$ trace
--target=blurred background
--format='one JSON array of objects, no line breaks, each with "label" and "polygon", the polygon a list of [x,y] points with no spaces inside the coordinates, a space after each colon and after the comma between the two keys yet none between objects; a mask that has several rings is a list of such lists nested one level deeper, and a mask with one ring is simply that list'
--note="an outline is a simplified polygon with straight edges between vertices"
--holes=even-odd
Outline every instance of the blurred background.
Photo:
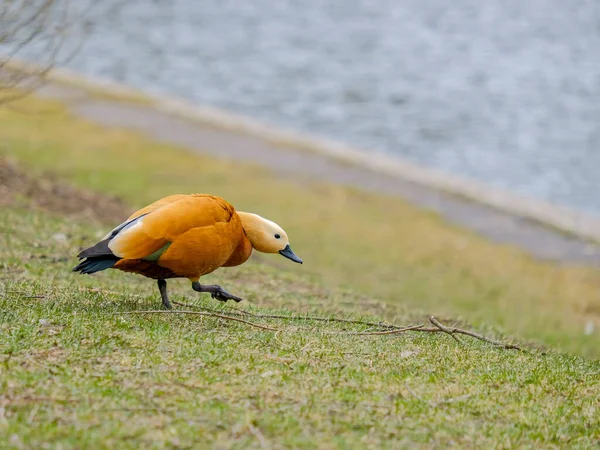
[{"label": "blurred background", "polygon": [[[593,0],[460,0],[450,3],[440,0],[283,0],[279,1],[167,0],[109,0],[86,2],[71,2],[84,16],[65,38],[66,47],[71,54],[63,64],[80,72],[120,81],[148,91],[166,93],[260,118],[267,122],[338,140],[374,152],[383,152],[584,211],[600,213],[600,23],[600,2]],[[31,45],[19,50],[19,58],[40,59],[48,52],[39,46]]]}]

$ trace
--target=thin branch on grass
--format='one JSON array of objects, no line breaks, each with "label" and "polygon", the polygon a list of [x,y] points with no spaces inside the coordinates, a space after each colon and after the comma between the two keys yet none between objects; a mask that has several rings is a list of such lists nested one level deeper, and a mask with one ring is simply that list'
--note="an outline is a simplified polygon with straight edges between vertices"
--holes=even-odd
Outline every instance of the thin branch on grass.
[{"label": "thin branch on grass", "polygon": [[261,431],[250,423],[248,423],[247,426],[249,431],[257,440],[262,450],[263,449],[267,449],[271,448]]},{"label": "thin branch on grass", "polygon": [[498,341],[492,339],[475,332],[459,328],[454,327],[450,328],[444,326],[445,329],[441,329],[431,320],[438,321],[432,316],[428,319],[437,327],[433,328],[423,328],[418,331],[434,333],[441,332],[452,335],[455,334],[460,334],[472,337],[479,340],[489,343],[500,348],[508,349],[512,349],[520,351],[526,351],[522,348],[514,344],[509,344]]},{"label": "thin branch on grass", "polygon": [[408,392],[415,398],[420,401],[424,403],[428,404],[430,403],[426,401],[414,391],[411,387],[406,384],[405,387]]},{"label": "thin branch on grass", "polygon": [[375,331],[353,332],[349,331],[333,332],[324,332],[324,334],[333,335],[359,335],[366,336],[373,335],[371,336],[380,335],[387,335],[398,334],[409,331],[419,331],[423,327],[423,323],[419,325],[417,325],[402,327],[398,327],[397,329],[381,331]]},{"label": "thin branch on grass", "polygon": [[165,414],[178,411],[178,408],[159,408],[153,407],[155,408],[104,408],[98,409],[98,411],[107,412],[157,412]]},{"label": "thin branch on grass", "polygon": [[[496,341],[474,332],[454,327],[447,327],[439,322],[435,317],[431,316],[429,320],[435,327],[426,327],[422,324],[402,327],[396,325],[386,324],[381,325],[373,324],[376,326],[385,326],[393,329],[356,332],[352,331],[328,332],[326,331],[322,334],[333,335],[356,335],[361,336],[391,335],[404,333],[410,331],[432,333],[441,332],[449,335],[454,339],[461,344],[465,343],[454,334],[466,335],[491,344],[497,347],[507,349],[515,349],[521,351],[525,351],[520,347],[513,344],[508,344]],[[173,311],[157,310],[149,310],[147,311],[130,311],[118,313],[110,313],[114,315],[127,314],[131,315],[140,314],[183,314],[198,315],[221,318],[222,319],[236,321],[254,327],[261,329],[280,333],[286,331],[262,325],[242,319],[233,315],[225,315],[214,312],[204,311],[187,311],[177,310]],[[299,320],[314,320],[333,321],[326,318],[310,317],[292,316]],[[287,316],[252,314],[257,318],[278,318],[289,319]],[[357,321],[352,321],[344,319],[337,319],[336,321],[364,325],[370,324],[369,322]],[[307,331],[304,329],[299,330],[286,330],[289,332],[294,332]]]},{"label": "thin branch on grass", "polygon": [[450,404],[467,400],[473,396],[473,394],[468,394],[464,395],[461,395],[461,396],[444,399],[437,402],[430,403],[432,407],[437,407],[443,405]]},{"label": "thin branch on grass", "polygon": [[190,311],[176,310],[172,311],[162,310],[147,310],[145,311],[127,311],[115,313],[111,313],[111,315],[133,315],[156,314],[179,314],[198,315],[214,317],[226,320],[236,321],[250,326],[269,331],[275,332],[282,331],[271,327],[261,325],[254,323],[238,318],[215,313],[199,311]]},{"label": "thin branch on grass", "polygon": [[[309,321],[332,322],[367,326],[392,330],[402,330],[406,327],[384,323],[386,322],[373,322],[350,319],[346,319],[335,317],[302,316],[291,316],[272,314],[253,313],[236,308],[228,307],[237,311],[237,313],[230,313],[230,315],[248,315],[255,318],[272,319],[277,319],[293,321]],[[180,306],[200,308],[204,310],[215,311],[215,310],[201,306],[173,301],[171,302]]]},{"label": "thin branch on grass", "polygon": [[[288,316],[284,315],[252,313],[235,308],[230,309],[237,309],[238,313],[229,313],[230,316],[250,316],[254,318],[305,321],[333,322],[367,326],[386,329],[385,331],[355,332],[340,332],[340,334],[379,335],[388,335],[399,334],[408,331],[435,333],[441,332],[449,335],[460,344],[465,344],[456,334],[466,335],[491,344],[500,348],[524,351],[522,348],[514,344],[507,344],[484,336],[475,332],[455,327],[447,327],[437,320],[434,316],[430,316],[429,321],[436,327],[425,327],[424,325],[412,326],[401,326],[380,322],[373,322],[332,317],[304,316]],[[206,311],[216,311],[209,308],[173,301],[173,303],[182,306],[200,308]]]},{"label": "thin branch on grass", "polygon": [[40,408],[40,404],[36,404],[32,409],[29,415],[26,424],[27,422],[27,425],[31,426],[34,420],[36,415]]},{"label": "thin branch on grass", "polygon": [[455,335],[456,331],[456,329],[452,329],[445,326],[438,321],[434,316],[430,316],[429,318],[430,322],[434,325],[441,331],[449,335],[460,344],[464,344],[464,343],[459,337]]}]

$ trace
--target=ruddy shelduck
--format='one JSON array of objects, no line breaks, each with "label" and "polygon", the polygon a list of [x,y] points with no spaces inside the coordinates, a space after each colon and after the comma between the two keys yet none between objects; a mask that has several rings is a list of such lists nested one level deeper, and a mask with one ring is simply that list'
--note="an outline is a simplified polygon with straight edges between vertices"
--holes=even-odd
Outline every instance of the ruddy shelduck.
[{"label": "ruddy shelduck", "polygon": [[218,285],[202,285],[199,281],[200,277],[210,273],[221,267],[237,266],[247,261],[253,249],[266,253],[278,253],[295,262],[302,263],[301,259],[295,255],[290,246],[287,234],[279,225],[256,214],[235,211],[233,206],[220,197],[205,194],[169,195],[132,214],[125,222],[117,226],[95,245],[82,251],[78,256],[82,261],[72,270],[86,275],[111,268],[139,274],[158,281],[158,286],[164,306],[170,310],[171,304],[168,297],[166,280],[172,278],[189,278],[195,291],[211,293],[212,298],[222,301],[232,300],[239,302],[241,298],[231,294]]}]

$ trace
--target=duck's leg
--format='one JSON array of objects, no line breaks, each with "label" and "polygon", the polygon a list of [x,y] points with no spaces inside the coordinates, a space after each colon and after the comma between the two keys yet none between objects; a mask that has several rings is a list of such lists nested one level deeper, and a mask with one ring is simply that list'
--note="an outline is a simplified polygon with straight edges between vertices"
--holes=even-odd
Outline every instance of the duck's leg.
[{"label": "duck's leg", "polygon": [[167,284],[166,280],[163,279],[159,279],[157,283],[158,283],[158,287],[161,295],[162,301],[163,306],[167,309],[172,309],[172,306],[169,300],[167,292]]},{"label": "duck's leg", "polygon": [[202,285],[197,281],[192,282],[192,287],[195,291],[200,292],[206,292],[211,294],[211,297],[220,301],[234,300],[236,302],[242,301],[242,298],[236,296],[231,294],[226,291],[221,287],[217,285]]}]

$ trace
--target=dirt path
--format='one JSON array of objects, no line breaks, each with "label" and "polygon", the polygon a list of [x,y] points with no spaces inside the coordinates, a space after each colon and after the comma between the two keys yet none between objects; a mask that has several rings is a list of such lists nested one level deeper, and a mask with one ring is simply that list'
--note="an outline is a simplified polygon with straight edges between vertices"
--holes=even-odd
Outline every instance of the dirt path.
[{"label": "dirt path", "polygon": [[341,163],[316,154],[277,147],[261,139],[218,129],[176,117],[139,104],[106,100],[89,96],[83,90],[59,85],[50,85],[41,90],[41,95],[65,101],[74,113],[101,124],[141,131],[157,140],[186,147],[194,151],[222,158],[259,165],[292,176],[324,180],[354,187],[373,192],[400,196],[421,207],[438,213],[450,223],[469,229],[497,242],[518,246],[537,258],[554,260],[565,263],[580,263],[600,266],[600,246],[566,235],[525,219],[499,211],[487,206],[462,199],[447,193],[412,183],[403,179],[380,174],[364,168]]}]

